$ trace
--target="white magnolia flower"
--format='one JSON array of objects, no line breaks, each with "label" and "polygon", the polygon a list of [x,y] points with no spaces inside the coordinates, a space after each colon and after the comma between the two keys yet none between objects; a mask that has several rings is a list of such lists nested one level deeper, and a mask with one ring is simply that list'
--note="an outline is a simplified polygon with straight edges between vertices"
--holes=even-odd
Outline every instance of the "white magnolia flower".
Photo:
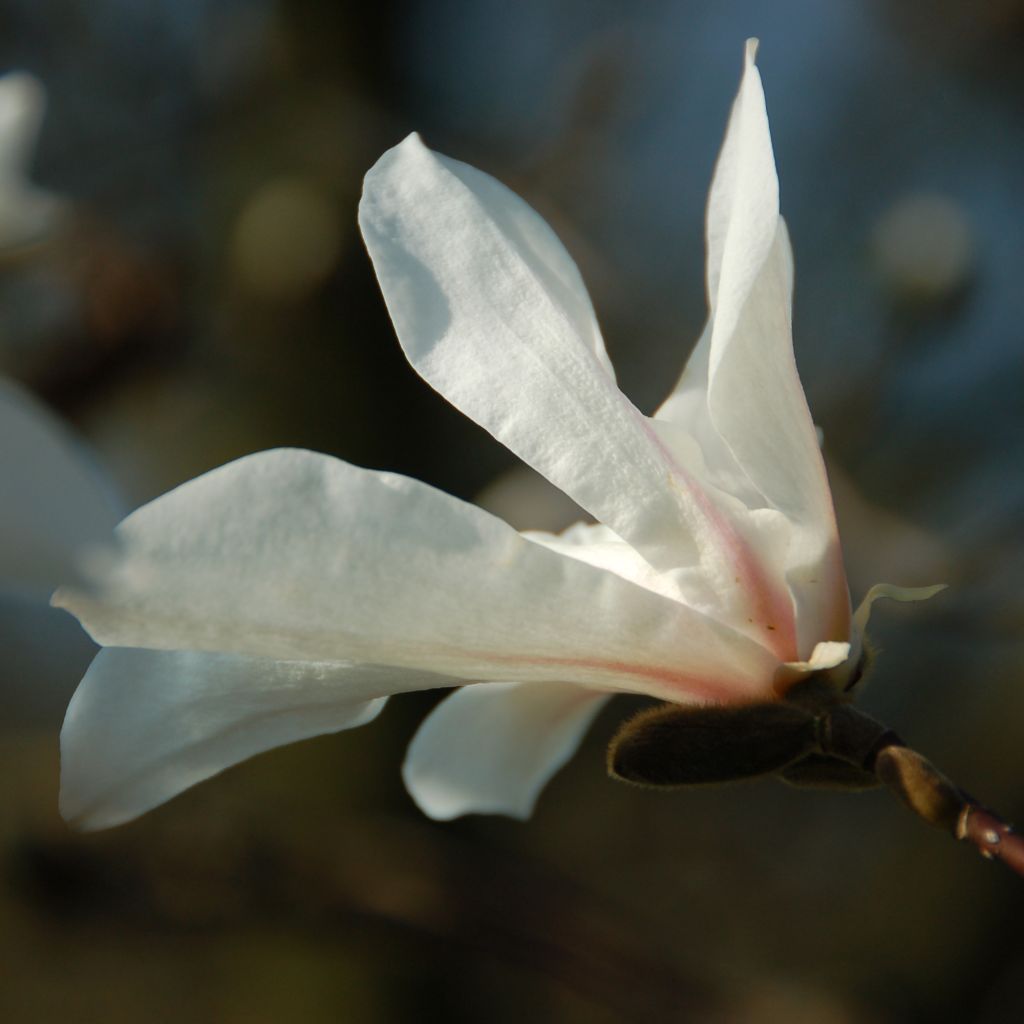
[{"label": "white magnolia flower", "polygon": [[[93,543],[106,541],[121,515],[112,492],[91,463],[90,458],[52,414],[14,383],[0,378],[0,652],[0,731],[39,724],[56,725],[73,685],[89,658],[92,646],[70,620],[49,608],[48,599],[55,586],[73,575],[79,553]],[[13,72],[0,77],[0,253],[41,239],[53,228],[65,202],[32,184],[28,177],[45,105],[45,93],[39,81],[26,72]]]},{"label": "white magnolia flower", "polygon": [[681,380],[653,419],[642,415],[617,388],[589,299],[573,261],[541,218],[495,179],[428,150],[415,134],[384,155],[366,177],[359,221],[404,352],[425,380],[593,515],[599,525],[577,525],[561,536],[517,533],[499,519],[421,483],[305,451],[277,450],[246,457],[186,484],[130,515],[118,528],[120,551],[92,588],[62,588],[55,596],[103,646],[69,707],[63,733],[62,812],[83,828],[109,826],[133,817],[245,757],[287,742],[368,722],[391,693],[461,686],[430,715],[410,746],[403,777],[419,806],[438,819],[478,810],[527,816],[541,787],[571,755],[600,707],[615,691],[645,694],[676,703],[769,700],[812,671],[854,663],[857,644],[826,473],[793,359],[790,326],[791,261],[753,43],[711,190],[707,221],[709,321]]}]

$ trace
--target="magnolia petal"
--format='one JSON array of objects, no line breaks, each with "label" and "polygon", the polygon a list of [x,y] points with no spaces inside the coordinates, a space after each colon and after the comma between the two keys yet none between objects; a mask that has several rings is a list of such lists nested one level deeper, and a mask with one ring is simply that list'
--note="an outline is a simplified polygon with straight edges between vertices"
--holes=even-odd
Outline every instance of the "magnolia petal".
[{"label": "magnolia petal", "polygon": [[652,424],[662,442],[669,450],[676,461],[691,468],[697,477],[720,492],[735,497],[749,509],[765,508],[769,503],[752,483],[711,421],[707,407],[708,367],[713,322],[709,320],[690,356],[675,388],[653,415]]},{"label": "magnolia petal", "polygon": [[922,587],[910,588],[881,583],[871,587],[859,605],[852,619],[854,635],[859,639],[865,635],[874,602],[881,598],[885,598],[907,603],[927,600],[948,588],[946,583]]},{"label": "magnolia petal", "polygon": [[112,646],[215,651],[288,660],[372,662],[422,669],[467,680],[560,680],[686,699],[732,700],[764,691],[778,662],[767,650],[715,620],[608,572],[531,542],[488,513],[416,481],[396,475],[363,470],[328,456],[297,450],[277,450],[246,457],[189,482],[132,514],[118,527],[119,553],[92,590],[61,588],[53,602],[73,612],[98,642]]},{"label": "magnolia petal", "polygon": [[[468,312],[459,303],[474,306],[491,298],[507,308],[487,311],[491,316],[512,313],[510,326],[517,324],[515,305],[530,297],[540,300],[542,313],[564,319],[574,341],[582,342],[607,376],[615,377],[581,272],[545,219],[501,182],[471,166],[430,151],[415,132],[383,155],[367,175],[359,208],[359,222],[392,315],[407,313],[403,305],[412,302],[420,313],[425,302],[435,317],[446,311],[460,319]],[[515,275],[519,285],[533,293],[527,296],[501,295],[493,274],[471,262],[482,250],[503,258],[501,270]],[[407,271],[413,269],[415,279],[430,271],[432,277],[417,284],[441,289],[441,294],[396,294],[414,288]],[[430,262],[419,268],[412,261],[419,257]],[[410,348],[424,343],[424,339],[410,338]],[[438,231],[435,239],[421,237],[432,229]],[[459,254],[459,241],[471,251]],[[419,202],[429,206],[417,210]]]},{"label": "magnolia petal", "polygon": [[749,281],[756,276],[775,240],[779,212],[779,189],[761,80],[756,64],[757,40],[751,38],[746,44],[743,74],[716,165],[709,197],[706,223],[708,296],[717,329],[730,334],[749,287]]},{"label": "magnolia petal", "polygon": [[606,570],[674,601],[690,602],[693,588],[685,587],[685,578],[680,579],[678,574],[658,572],[629,545],[603,524],[579,522],[558,534],[535,530],[521,531],[521,535],[550,549]]},{"label": "magnolia petal", "polygon": [[69,705],[61,736],[61,814],[83,830],[110,827],[132,819],[192,786],[256,754],[301,739],[354,727],[371,721],[383,707],[385,694],[450,685],[455,682],[425,673],[374,665],[288,662],[223,654],[107,648],[97,655]]},{"label": "magnolia petal", "polygon": [[790,555],[790,582],[796,603],[800,650],[821,639],[836,639],[844,634],[848,613],[848,600],[829,488],[815,429],[802,390],[793,357],[789,320],[789,300],[782,253],[788,246],[780,220],[780,231],[771,254],[750,288],[734,333],[720,341],[716,318],[708,396],[710,418],[751,481],[769,502],[799,526]]},{"label": "magnolia petal", "polygon": [[803,652],[819,640],[844,638],[850,609],[830,492],[816,432],[800,382],[793,353],[791,328],[792,258],[788,235],[778,210],[778,184],[761,80],[754,63],[757,45],[748,45],[744,74],[718,168],[709,209],[709,279],[720,250],[717,286],[711,299],[713,322],[709,359],[707,403],[712,423],[753,485],[773,505],[802,527],[793,551],[788,579],[797,605],[798,648]]},{"label": "magnolia petal", "polygon": [[[792,627],[791,611],[787,605],[780,614],[772,614],[768,627],[748,615],[749,597],[732,573],[715,575],[707,566],[658,572],[631,546],[602,524],[578,523],[557,535],[539,531],[523,531],[522,535],[551,549],[609,571],[671,600],[697,608],[713,616],[735,624],[734,628],[764,646],[788,648],[793,629],[787,637],[787,612]],[[747,515],[743,527],[751,548],[756,548],[762,565],[782,578],[789,534],[782,516],[772,510],[758,510]],[[726,495],[721,495],[732,505],[736,503]]]},{"label": "magnolia petal", "polygon": [[848,660],[851,648],[850,643],[846,642],[823,641],[816,645],[809,659],[805,661],[787,663],[784,667],[799,673],[812,673],[834,668]]},{"label": "magnolia petal", "polygon": [[563,270],[569,259],[523,202],[482,173],[429,151],[415,135],[383,155],[365,178],[359,223],[401,345],[414,368],[440,393],[643,554],[659,570],[694,564],[709,550],[717,552],[731,544],[701,501],[696,485],[673,460],[645,419],[617,388],[600,345],[592,310],[576,273]]},{"label": "magnolia petal", "polygon": [[805,660],[788,662],[781,666],[775,677],[775,689],[777,694],[784,694],[793,686],[811,675],[824,673],[833,687],[839,690],[845,689],[852,674],[857,670],[860,648],[849,642],[823,641],[815,645],[809,657]]},{"label": "magnolia petal", "polygon": [[697,440],[714,481],[753,509],[762,503],[780,511],[794,524],[787,560],[787,579],[796,609],[797,649],[805,659],[818,641],[845,639],[848,633],[849,601],[829,487],[816,431],[808,409],[793,355],[791,327],[792,257],[787,230],[779,214],[778,185],[761,80],[754,63],[756,40],[748,43],[743,76],[713,179],[707,217],[709,323],[676,389],[656,415],[679,426]]},{"label": "magnolia petal", "polygon": [[568,684],[548,683],[496,683],[464,687],[444,699],[421,725],[410,746],[402,769],[406,787],[421,810],[434,819],[447,820],[469,813],[498,813],[522,819],[528,818],[543,787],[574,754],[590,724],[611,695]]},{"label": "magnolia petal", "polygon": [[[411,286],[405,275],[410,266],[390,267],[392,259],[405,265],[421,246],[423,256],[441,258],[418,271],[435,271],[434,286],[444,290],[433,310],[436,316],[448,306],[454,317],[464,313],[457,305],[460,300],[475,304],[488,297],[495,285],[485,268],[476,268],[468,261],[483,248],[508,260],[512,266],[500,268],[520,276],[524,285],[542,302],[542,311],[564,318],[575,339],[583,343],[607,375],[614,377],[590,298],[575,262],[546,221],[522,199],[496,179],[470,166],[429,150],[415,132],[383,155],[367,175],[359,211],[360,223],[378,274],[389,278],[383,294],[391,310],[392,292]],[[476,293],[470,292],[452,276],[452,270],[475,269]],[[472,250],[461,267],[452,266],[461,254],[443,250],[456,248],[459,234]],[[449,209],[412,209],[419,202],[435,200],[448,205]],[[434,295],[395,296],[397,302],[433,301]],[[417,233],[429,231],[433,225],[441,236],[434,239],[417,238]],[[445,286],[455,284],[455,294]]]},{"label": "magnolia petal", "polygon": [[0,380],[0,472],[3,478],[3,500],[0,504],[0,577],[6,585],[45,600],[59,582],[74,575],[77,556],[90,546],[108,541],[120,515],[111,491],[101,479],[99,473],[53,415],[12,382]]}]

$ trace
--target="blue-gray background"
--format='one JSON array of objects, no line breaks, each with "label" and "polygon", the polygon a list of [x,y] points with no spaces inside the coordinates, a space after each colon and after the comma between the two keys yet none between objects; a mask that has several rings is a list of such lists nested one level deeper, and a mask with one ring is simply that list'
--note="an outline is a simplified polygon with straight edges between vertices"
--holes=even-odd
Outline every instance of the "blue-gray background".
[{"label": "blue-gray background", "polygon": [[[623,389],[647,412],[669,389],[704,319],[702,223],[705,192],[740,69],[743,39],[756,34],[797,270],[796,353],[833,479],[855,600],[872,581],[954,585],[930,604],[875,612],[882,660],[865,702],[960,781],[1012,817],[1024,811],[1024,609],[1019,578],[1024,569],[1024,287],[1024,3],[689,2],[377,0],[373,3],[5,0],[0,5],[0,69],[29,68],[50,92],[34,179],[74,202],[74,221],[55,237],[0,264],[0,372],[21,380],[81,432],[131,507],[212,466],[259,448],[291,443],[414,475],[467,498],[478,494],[521,526],[557,519],[558,507],[509,472],[513,459],[416,380],[398,351],[354,224],[361,175],[385,148],[416,128],[436,148],[488,170],[521,193],[554,223],[588,280]],[[8,718],[0,732],[0,1013],[9,1020],[368,1021],[998,1021],[1024,1018],[1024,952],[1013,923],[1024,908],[1023,883],[908,817],[887,795],[804,794],[770,782],[667,796],[631,790],[604,780],[602,746],[628,706],[615,704],[525,825],[485,818],[438,827],[417,816],[397,776],[404,745],[434,697],[402,697],[372,727],[269,754],[108,835],[72,836],[55,815],[59,713],[91,652],[72,620],[0,597],[0,676]]]}]

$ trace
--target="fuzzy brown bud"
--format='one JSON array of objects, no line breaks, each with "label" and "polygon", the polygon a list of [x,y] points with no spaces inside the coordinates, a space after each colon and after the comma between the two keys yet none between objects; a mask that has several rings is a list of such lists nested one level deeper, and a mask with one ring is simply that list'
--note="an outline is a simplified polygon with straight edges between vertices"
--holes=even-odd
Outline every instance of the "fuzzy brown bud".
[{"label": "fuzzy brown bud", "polygon": [[875,760],[875,771],[879,778],[908,806],[920,817],[930,824],[956,835],[961,817],[967,803],[964,793],[925,758],[912,749],[894,744],[881,750]]},{"label": "fuzzy brown bud", "polygon": [[664,705],[644,711],[625,723],[609,745],[608,761],[609,773],[617,779],[643,785],[669,787],[738,780],[775,772],[817,748],[818,721],[804,709],[786,703],[774,702],[725,707]]}]

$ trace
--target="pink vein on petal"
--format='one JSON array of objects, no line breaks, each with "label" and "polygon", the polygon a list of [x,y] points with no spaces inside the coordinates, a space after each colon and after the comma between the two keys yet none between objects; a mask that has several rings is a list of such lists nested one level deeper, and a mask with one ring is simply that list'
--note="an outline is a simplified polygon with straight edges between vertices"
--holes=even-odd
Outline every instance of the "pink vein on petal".
[{"label": "pink vein on petal", "polygon": [[641,428],[668,464],[673,475],[679,478],[692,495],[700,510],[721,538],[723,547],[734,569],[738,584],[749,597],[752,616],[761,630],[763,644],[784,662],[798,660],[795,612],[788,590],[774,585],[748,543],[740,537],[693,478],[677,460],[649,424],[647,417],[621,393],[591,348],[585,346],[584,351],[611,389],[618,393],[637,420]]},{"label": "pink vein on petal", "polygon": [[512,664],[525,664],[607,671],[611,674],[649,680],[663,684],[669,692],[709,703],[733,703],[747,695],[746,690],[724,681],[695,676],[666,667],[597,658],[568,657],[564,656],[506,655],[491,653],[487,657],[494,661]]},{"label": "pink vein on petal", "polygon": [[797,660],[797,645],[795,615],[789,594],[770,580],[762,564],[747,541],[740,536],[692,476],[676,459],[647,421],[643,414],[635,410],[643,428],[669,465],[672,472],[690,493],[701,511],[721,540],[722,546],[734,568],[738,583],[750,600],[750,609],[757,625],[762,628],[764,644],[784,662]]}]

